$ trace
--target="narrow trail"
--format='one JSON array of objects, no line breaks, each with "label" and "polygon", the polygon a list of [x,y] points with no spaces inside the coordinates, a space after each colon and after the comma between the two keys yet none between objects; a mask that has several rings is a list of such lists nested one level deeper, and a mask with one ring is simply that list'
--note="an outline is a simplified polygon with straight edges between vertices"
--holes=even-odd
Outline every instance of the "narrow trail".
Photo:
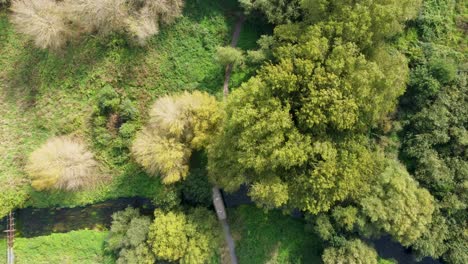
[{"label": "narrow trail", "polygon": [[[235,243],[233,238],[231,234],[229,225],[227,221],[226,210],[224,207],[224,201],[221,201],[221,203],[216,203],[214,198],[214,202],[218,215],[218,217],[222,225],[225,238],[229,250],[230,258],[230,264],[238,264],[237,257],[235,251]],[[239,39],[242,26],[245,20],[245,16],[241,13],[238,15],[238,19],[235,25],[234,30],[232,37],[231,43],[231,47],[235,47],[237,44]],[[224,99],[226,99],[229,93],[229,81],[231,76],[232,70],[232,63],[226,66],[224,83],[223,88]],[[213,197],[219,197],[222,199],[219,188],[216,185],[213,189]]]},{"label": "narrow trail", "polygon": [[[236,46],[238,42],[242,26],[245,20],[245,16],[241,13],[238,18],[238,20],[235,26],[234,31],[232,36],[231,47],[236,47]],[[229,88],[228,86],[232,71],[232,64],[230,64],[226,66],[225,72],[225,76],[223,88],[224,96],[225,98],[229,93]]]}]

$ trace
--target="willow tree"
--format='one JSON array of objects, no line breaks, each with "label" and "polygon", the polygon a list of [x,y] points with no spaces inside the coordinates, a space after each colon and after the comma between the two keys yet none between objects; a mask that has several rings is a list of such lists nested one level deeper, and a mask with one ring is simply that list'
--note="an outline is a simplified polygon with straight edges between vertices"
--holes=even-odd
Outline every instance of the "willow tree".
[{"label": "willow tree", "polygon": [[68,137],[56,137],[50,139],[44,144],[30,155],[25,170],[31,179],[33,187],[38,190],[51,189],[59,189],[72,191],[95,186],[101,179],[98,168],[98,164],[95,160],[92,153],[87,150],[86,146],[79,142]]},{"label": "willow tree", "polygon": [[150,175],[155,175],[159,174],[162,177],[163,183],[170,184],[184,179],[188,173],[188,162],[193,150],[199,150],[204,149],[207,145],[211,135],[218,129],[222,116],[219,110],[219,104],[215,98],[205,93],[196,91],[192,93],[185,92],[177,95],[160,97],[154,104],[149,113],[150,118],[147,124],[137,135],[134,141],[131,149],[133,155],[138,163],[142,165]]},{"label": "willow tree", "polygon": [[[326,211],[337,202],[354,196],[369,178],[375,175],[376,164],[365,133],[377,126],[386,115],[394,109],[398,96],[404,92],[407,71],[406,60],[398,52],[383,47],[369,55],[365,55],[356,43],[346,41],[328,30],[334,24],[320,23],[315,25],[291,24],[276,27],[274,37],[273,62],[263,66],[255,76],[231,94],[226,106],[226,117],[222,132],[215,137],[208,153],[210,174],[213,180],[228,190],[233,191],[243,183],[252,183],[251,196],[262,204],[270,207],[291,206],[313,213]],[[281,199],[271,197],[275,194],[281,193]],[[388,58],[381,64],[376,58]]]},{"label": "willow tree", "polygon": [[19,32],[34,40],[36,47],[58,49],[77,36],[83,33],[92,34],[97,33],[101,35],[107,35],[114,32],[126,33],[139,44],[144,44],[148,38],[158,33],[161,25],[173,23],[177,17],[181,16],[184,3],[180,0],[161,0],[151,1],[147,0],[137,1],[115,0],[66,0],[62,1],[48,0],[13,0],[11,6],[13,23]]}]

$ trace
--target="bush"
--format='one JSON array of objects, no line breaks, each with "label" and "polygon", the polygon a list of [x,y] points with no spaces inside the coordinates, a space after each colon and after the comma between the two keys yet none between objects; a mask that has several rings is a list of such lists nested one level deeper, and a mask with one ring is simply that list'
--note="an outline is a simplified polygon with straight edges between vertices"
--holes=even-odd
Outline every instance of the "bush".
[{"label": "bush", "polygon": [[91,152],[87,151],[84,145],[76,141],[66,137],[56,137],[49,140],[38,149],[33,152],[30,156],[26,167],[26,171],[32,180],[32,186],[36,189],[40,190],[47,189],[61,189],[71,191],[95,186],[99,181],[98,165]]}]

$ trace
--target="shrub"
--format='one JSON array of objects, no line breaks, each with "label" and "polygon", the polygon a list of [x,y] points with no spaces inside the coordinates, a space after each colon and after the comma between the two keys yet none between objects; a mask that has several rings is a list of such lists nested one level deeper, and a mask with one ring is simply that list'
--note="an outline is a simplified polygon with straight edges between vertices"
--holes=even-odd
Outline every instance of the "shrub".
[{"label": "shrub", "polygon": [[36,46],[44,49],[48,48],[55,49],[62,47],[67,41],[69,41],[75,32],[68,26],[69,22],[66,18],[65,12],[65,8],[62,3],[58,3],[53,0],[14,0],[12,3],[11,9],[13,13],[12,17],[12,21],[18,31],[28,36],[33,39]]},{"label": "shrub", "polygon": [[26,166],[26,170],[32,181],[32,186],[36,189],[40,190],[53,188],[71,191],[94,186],[98,183],[99,179],[98,169],[98,165],[91,152],[87,151],[84,145],[76,141],[66,137],[56,137],[49,140],[38,149],[33,152],[30,156]]}]

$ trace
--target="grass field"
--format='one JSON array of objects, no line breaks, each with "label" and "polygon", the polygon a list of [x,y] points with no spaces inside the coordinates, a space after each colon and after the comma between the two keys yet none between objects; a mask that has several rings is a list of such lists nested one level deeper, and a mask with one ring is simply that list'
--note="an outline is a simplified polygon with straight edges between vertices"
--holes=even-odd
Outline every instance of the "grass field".
[{"label": "grass field", "polygon": [[228,212],[229,221],[231,225],[233,236],[236,241],[236,253],[240,264],[259,263],[257,264],[270,263],[280,264],[293,263],[321,263],[321,240],[312,233],[305,231],[305,225],[304,221],[284,215],[279,211],[273,211],[265,212],[261,209],[251,206],[241,206]]},{"label": "grass field", "polygon": [[[162,188],[158,179],[150,178],[133,163],[128,153],[128,147],[133,136],[145,120],[148,106],[160,95],[185,90],[204,90],[221,97],[224,68],[215,61],[215,47],[228,44],[235,18],[236,1],[198,0],[187,0],[184,16],[178,19],[176,23],[162,29],[159,35],[152,38],[146,47],[132,46],[123,35],[115,34],[107,37],[89,36],[67,46],[62,52],[51,52],[37,49],[23,37],[16,33],[8,20],[6,11],[0,11],[0,117],[0,157],[0,184],[2,188],[0,195],[0,216],[5,214],[10,208],[23,205],[41,207],[82,205],[117,197],[140,196],[152,197]],[[56,135],[71,135],[79,138],[89,145],[107,175],[113,176],[111,182],[94,190],[73,193],[55,192],[37,192],[31,189],[22,170],[29,154],[49,138]],[[95,114],[103,88],[117,93],[118,99],[133,111],[133,118],[122,126],[118,132],[107,130],[107,118]],[[252,48],[260,33],[250,25],[241,37],[242,48]],[[252,73],[248,70],[239,70],[236,84]]]},{"label": "grass field", "polygon": [[[43,236],[32,238],[19,238],[15,239],[15,263],[20,264],[73,264],[77,263],[88,264],[94,264],[113,263],[112,259],[104,254],[104,242],[108,233],[104,232],[89,230],[82,230],[78,231],[73,231],[68,233],[54,234],[47,236]],[[6,263],[6,250],[5,240],[0,240],[0,247],[2,250],[0,257],[0,263]]]}]

